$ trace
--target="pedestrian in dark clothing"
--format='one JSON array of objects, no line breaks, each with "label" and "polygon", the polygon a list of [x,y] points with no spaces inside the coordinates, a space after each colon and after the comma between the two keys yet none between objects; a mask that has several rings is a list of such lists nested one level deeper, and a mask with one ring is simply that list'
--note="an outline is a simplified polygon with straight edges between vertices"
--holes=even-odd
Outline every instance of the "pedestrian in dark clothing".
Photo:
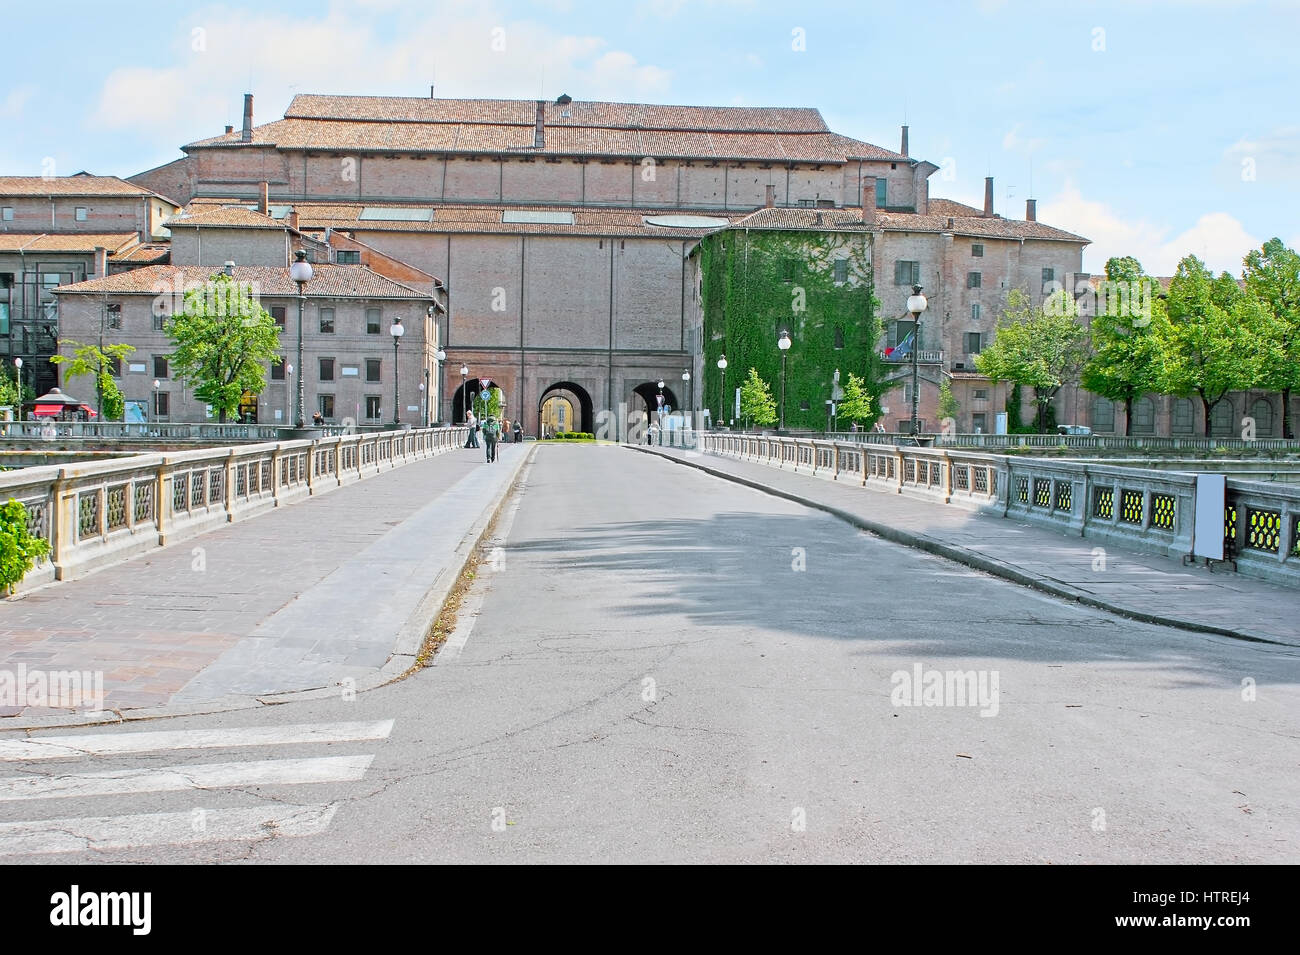
[{"label": "pedestrian in dark clothing", "polygon": [[513,439],[515,443],[521,443],[523,440],[523,432],[520,423],[516,420],[514,423]]},{"label": "pedestrian in dark clothing", "polygon": [[477,418],[474,412],[470,411],[465,422],[469,430],[467,439],[466,448],[478,448],[479,446],[477,434],[479,426]]},{"label": "pedestrian in dark clothing", "polygon": [[483,424],[484,442],[487,463],[495,463],[497,454],[497,444],[500,433],[500,425],[494,416],[489,416]]}]

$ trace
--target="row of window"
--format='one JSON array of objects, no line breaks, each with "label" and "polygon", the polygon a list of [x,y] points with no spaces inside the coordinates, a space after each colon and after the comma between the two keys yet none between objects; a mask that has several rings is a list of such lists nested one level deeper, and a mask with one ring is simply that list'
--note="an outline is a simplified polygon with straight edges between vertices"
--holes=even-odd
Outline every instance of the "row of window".
[{"label": "row of window", "polygon": [[[1148,396],[1133,401],[1130,431],[1134,434],[1155,434],[1156,403]],[[1191,399],[1179,398],[1172,401],[1170,428],[1172,434],[1191,434],[1195,428],[1195,405]],[[1116,403],[1101,397],[1095,397],[1090,408],[1090,423],[1094,430],[1104,432],[1114,430],[1116,425]],[[1232,404],[1225,399],[1215,405],[1211,413],[1211,430],[1213,435],[1226,435],[1235,432],[1239,427]],[[1255,420],[1256,434],[1268,435],[1272,432],[1274,412],[1272,404],[1263,398],[1254,400],[1249,415]]]},{"label": "row of window", "polygon": [[[922,284],[920,262],[915,260],[897,260],[895,264],[894,285],[899,286],[910,286]],[[982,288],[982,272],[976,271],[969,271],[967,277],[967,288]],[[1042,282],[1045,286],[1055,280],[1055,269],[1050,267],[1043,267],[1041,271]],[[974,254],[982,256],[983,252],[982,246],[972,246],[980,251]]]},{"label": "row of window", "polygon": [[[379,420],[382,415],[382,396],[368,395],[364,397],[365,417],[370,420]],[[155,417],[166,417],[170,415],[170,393],[163,391],[156,391],[153,398],[154,413]],[[332,420],[335,415],[335,396],[331,394],[322,394],[317,396],[318,400],[318,409],[325,419]]]},{"label": "row of window", "polygon": [[[14,207],[0,207],[0,220],[8,222],[14,220],[15,212]],[[88,215],[88,207],[75,207],[75,220],[81,222],[87,221]]]},{"label": "row of window", "polygon": [[[334,381],[336,373],[336,359],[332,357],[318,359],[318,381]],[[365,361],[365,382],[376,383],[382,381],[382,359],[368,358]],[[286,360],[271,366],[271,380],[276,381],[285,380],[287,356]],[[342,366],[342,377],[350,377],[356,375],[359,370],[352,366]]]},{"label": "row of window", "polygon": [[[368,308],[365,312],[365,334],[378,335],[384,331],[382,321],[382,308]],[[335,308],[322,307],[318,310],[319,332],[323,334],[334,334],[336,330]],[[111,329],[122,329],[121,304],[108,304],[106,318],[107,327]],[[268,310],[277,328],[282,330],[286,329],[287,313],[287,306],[273,305]],[[163,330],[167,315],[156,311],[153,316],[153,330]]]}]

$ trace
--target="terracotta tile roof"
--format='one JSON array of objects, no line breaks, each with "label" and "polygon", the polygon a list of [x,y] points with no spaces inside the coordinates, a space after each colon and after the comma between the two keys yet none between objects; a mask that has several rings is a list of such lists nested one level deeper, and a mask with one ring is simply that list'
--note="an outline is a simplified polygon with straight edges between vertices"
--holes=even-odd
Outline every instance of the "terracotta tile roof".
[{"label": "terracotta tile roof", "polygon": [[967,205],[950,199],[938,198],[929,198],[928,203],[928,211],[930,215],[951,216],[982,216],[982,209]]},{"label": "terracotta tile roof", "polygon": [[[308,298],[333,298],[368,299],[375,298],[428,300],[428,294],[389,279],[359,265],[315,264],[313,280],[306,284],[305,293]],[[157,294],[160,289],[173,290],[179,284],[202,283],[221,270],[209,267],[164,265],[152,265],[97,279],[61,286],[57,290],[57,294]],[[256,283],[262,297],[297,297],[297,285],[289,278],[289,269],[266,266],[236,266],[233,273],[235,280]]]},{"label": "terracotta tile roof", "polygon": [[[529,206],[432,204],[432,218],[426,221],[359,219],[361,209],[408,208],[399,205],[320,203],[297,203],[294,207],[298,214],[301,230],[321,230],[328,227],[356,233],[409,231],[438,234],[461,233],[609,236],[614,237],[646,236],[699,237],[720,228],[718,224],[737,220],[742,214],[702,214],[697,210],[637,209],[546,205]],[[522,212],[571,213],[573,224],[532,222],[502,222],[505,211]],[[646,218],[657,219],[675,215],[684,215],[712,220],[711,224],[680,227],[648,225]]]},{"label": "terracotta tile roof", "polygon": [[544,147],[535,147],[536,101],[458,100],[415,98],[298,95],[283,118],[254,128],[252,143],[243,144],[238,130],[189,144],[185,149],[225,146],[270,146],[288,150],[477,153],[683,158],[785,162],[841,163],[858,158],[907,161],[899,154],[831,132],[817,109],[787,108],[666,106],[575,101],[564,107],[546,103]]},{"label": "terracotta tile roof", "polygon": [[128,196],[149,196],[155,194],[148,190],[116,177],[77,175],[71,176],[47,178],[39,176],[0,176],[0,195],[5,196]]},{"label": "terracotta tile roof", "polygon": [[[1086,238],[1037,222],[1007,219],[998,216],[966,215],[951,216],[934,214],[936,200],[930,200],[931,213],[923,215],[913,213],[877,212],[875,227],[862,224],[860,210],[855,208],[827,209],[801,208],[782,208],[760,209],[734,223],[735,227],[774,229],[812,230],[820,228],[848,231],[871,231],[875,228],[897,232],[951,232],[962,235],[1012,239],[1038,239],[1088,243]],[[937,200],[946,204],[950,200]]]},{"label": "terracotta tile roof", "polygon": [[113,255],[111,260],[115,263],[157,264],[165,262],[170,256],[170,243],[147,243],[137,245],[125,251]]},{"label": "terracotta tile roof", "polygon": [[287,229],[287,224],[241,205],[225,204],[215,208],[206,208],[192,213],[188,211],[166,220],[163,224],[170,229],[189,227],[212,226],[232,228],[254,228],[283,230]]},{"label": "terracotta tile roof", "polygon": [[117,259],[120,252],[138,243],[138,235],[133,232],[123,233],[75,233],[53,234],[23,233],[0,233],[0,252],[14,252],[35,253],[52,252],[92,254],[96,247],[102,247]]}]

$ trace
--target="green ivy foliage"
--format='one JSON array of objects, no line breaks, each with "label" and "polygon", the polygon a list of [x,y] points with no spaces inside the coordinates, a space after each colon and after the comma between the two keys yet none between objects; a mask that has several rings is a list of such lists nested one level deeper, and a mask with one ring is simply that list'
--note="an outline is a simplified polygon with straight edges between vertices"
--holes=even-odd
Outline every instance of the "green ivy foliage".
[{"label": "green ivy foliage", "polygon": [[49,554],[49,543],[44,539],[32,536],[28,531],[26,509],[22,503],[12,498],[0,508],[0,593],[7,594],[33,567],[37,558],[43,558]]},{"label": "green ivy foliage", "polygon": [[[832,397],[833,375],[838,368],[842,388],[851,372],[861,378],[872,408],[878,409],[885,371],[876,350],[880,331],[867,236],[855,233],[729,230],[706,237],[700,247],[704,336],[705,406],[715,407],[721,393],[721,374],[716,361],[725,353],[729,366],[726,412],[733,411],[734,391],[744,380],[742,369],[754,368],[779,400],[781,392],[781,354],[776,342],[782,329],[788,330],[793,343],[787,354],[785,413],[786,429],[823,430],[826,426],[826,400]],[[834,260],[847,259],[848,282],[835,283]],[[866,423],[869,427],[878,415],[877,411]],[[837,348],[837,327],[843,341]]]}]

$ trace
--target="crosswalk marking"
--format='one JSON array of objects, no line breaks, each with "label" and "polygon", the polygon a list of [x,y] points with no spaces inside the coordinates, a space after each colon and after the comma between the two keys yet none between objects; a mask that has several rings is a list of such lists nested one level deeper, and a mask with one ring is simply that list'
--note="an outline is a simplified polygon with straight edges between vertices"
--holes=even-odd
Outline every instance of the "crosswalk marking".
[{"label": "crosswalk marking", "polygon": [[196,827],[195,812],[181,812],[57,819],[30,822],[0,823],[0,855],[48,854],[227,841],[250,841],[271,837],[319,835],[328,827],[339,806],[334,804],[208,810],[203,812],[201,826]]},{"label": "crosswalk marking", "polygon": [[0,761],[25,761],[86,756],[113,756],[164,750],[173,750],[355,741],[387,738],[395,724],[393,719],[383,721],[293,725],[278,727],[255,727],[209,730],[163,731],[43,737],[20,740],[0,740]]},{"label": "crosswalk marking", "polygon": [[349,756],[198,764],[152,769],[131,769],[88,773],[0,778],[0,801],[46,798],[84,797],[153,792],[167,792],[255,785],[301,784],[360,780],[373,759],[373,755]]}]

